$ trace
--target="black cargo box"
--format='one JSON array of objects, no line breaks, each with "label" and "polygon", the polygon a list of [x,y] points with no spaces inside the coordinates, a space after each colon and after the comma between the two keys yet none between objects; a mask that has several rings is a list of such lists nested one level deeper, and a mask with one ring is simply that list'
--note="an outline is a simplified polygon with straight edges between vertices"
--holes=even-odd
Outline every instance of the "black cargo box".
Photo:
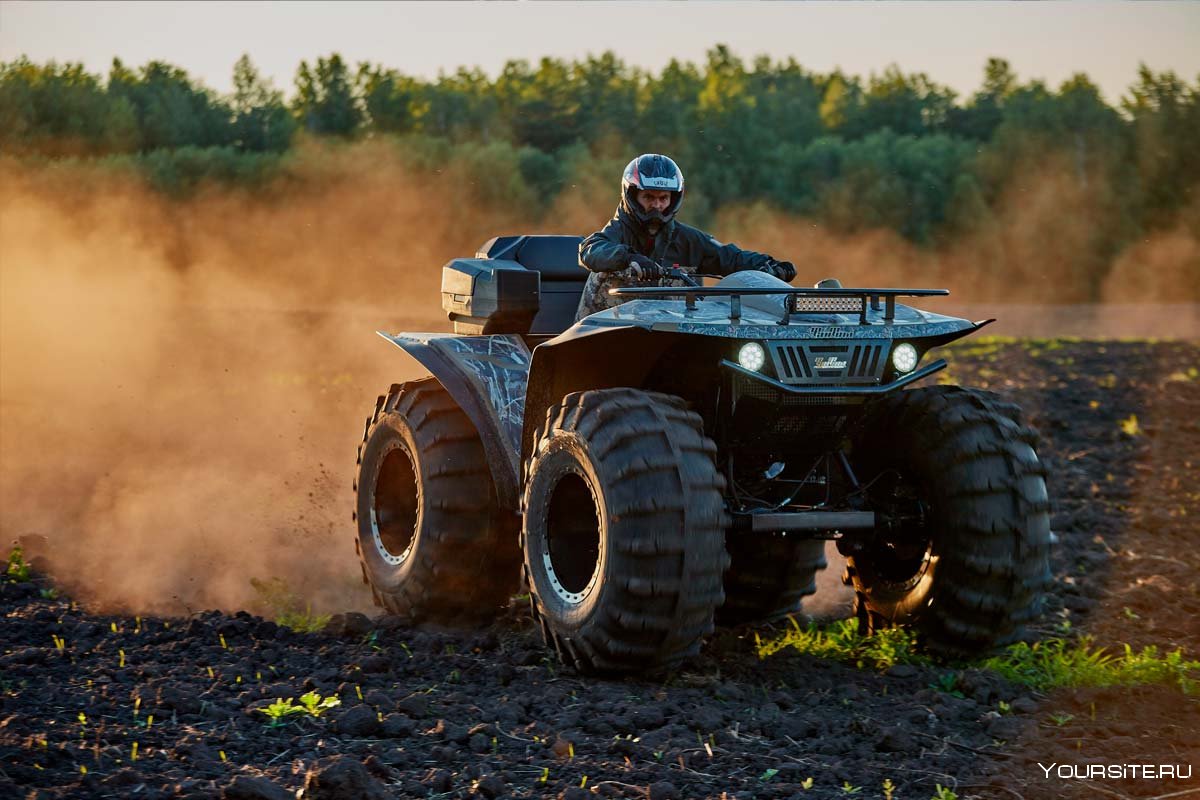
[{"label": "black cargo box", "polygon": [[443,267],[442,291],[443,307],[448,313],[456,333],[465,334],[557,334],[571,326],[588,272],[577,263],[580,237],[559,235],[498,236],[485,243],[472,259],[455,259]]},{"label": "black cargo box", "polygon": [[466,334],[527,333],[539,308],[539,273],[528,270],[514,260],[476,259],[454,259],[442,268],[442,304],[454,326],[455,333]]}]

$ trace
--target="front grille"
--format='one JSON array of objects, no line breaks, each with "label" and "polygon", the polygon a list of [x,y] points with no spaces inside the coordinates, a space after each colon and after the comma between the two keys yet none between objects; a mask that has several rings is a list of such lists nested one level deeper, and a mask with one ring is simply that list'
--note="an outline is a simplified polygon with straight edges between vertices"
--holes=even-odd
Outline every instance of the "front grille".
[{"label": "front grille", "polygon": [[732,414],[729,431],[733,441],[740,446],[760,445],[766,442],[791,447],[824,447],[830,440],[843,434],[849,421],[859,414],[867,397],[862,395],[813,396],[792,394],[744,375],[735,375],[733,382]]},{"label": "front grille", "polygon": [[744,375],[736,375],[734,382],[735,401],[744,398],[751,398],[764,401],[776,407],[787,408],[818,406],[830,407],[862,404],[866,398],[859,395],[814,396],[796,395],[780,391],[767,384]]},{"label": "front grille", "polygon": [[841,432],[847,419],[846,415],[804,415],[795,414],[782,416],[774,420],[770,429],[773,434],[789,436],[830,436]]},{"label": "front grille", "polygon": [[818,342],[784,342],[771,342],[769,348],[779,381],[789,384],[873,384],[879,382],[886,363],[886,344],[872,341]]}]

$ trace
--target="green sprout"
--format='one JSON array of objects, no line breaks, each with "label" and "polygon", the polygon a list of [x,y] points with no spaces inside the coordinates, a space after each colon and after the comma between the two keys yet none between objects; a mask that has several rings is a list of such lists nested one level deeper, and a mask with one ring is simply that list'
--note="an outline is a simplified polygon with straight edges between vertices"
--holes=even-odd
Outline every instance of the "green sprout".
[{"label": "green sprout", "polygon": [[963,693],[956,688],[960,676],[955,672],[946,672],[939,676],[935,684],[930,684],[928,687],[942,691],[960,699],[964,697]]},{"label": "green sprout", "polygon": [[285,700],[277,698],[275,702],[264,708],[256,709],[270,718],[269,727],[279,727],[286,723],[287,718],[298,715],[316,718],[329,709],[340,705],[340,699],[332,696],[322,698],[318,692],[311,691],[299,697],[299,704],[295,704],[294,699],[290,697]]},{"label": "green sprout", "polygon": [[1131,414],[1128,418],[1120,421],[1119,424],[1122,432],[1129,436],[1137,436],[1141,431],[1136,414]]},{"label": "green sprout", "polygon": [[25,582],[31,580],[31,570],[29,564],[24,561],[23,549],[19,545],[15,545],[8,556],[6,574],[7,577],[10,582]]}]

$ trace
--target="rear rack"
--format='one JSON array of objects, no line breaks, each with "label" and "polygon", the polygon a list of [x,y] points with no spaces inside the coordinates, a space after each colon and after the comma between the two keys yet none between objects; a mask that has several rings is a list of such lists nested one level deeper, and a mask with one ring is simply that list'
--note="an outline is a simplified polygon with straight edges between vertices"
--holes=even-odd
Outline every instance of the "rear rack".
[{"label": "rear rack", "polygon": [[[883,319],[891,322],[895,317],[895,297],[947,296],[951,293],[946,289],[852,288],[768,288],[764,287],[743,288],[701,287],[629,287],[609,289],[609,295],[626,296],[636,299],[684,296],[687,310],[695,310],[697,298],[730,297],[730,321],[741,319],[741,296],[787,295],[779,325],[788,325],[793,314],[859,313],[859,324],[867,324],[867,310],[884,311]],[[855,301],[840,307],[834,302],[840,299]]]}]

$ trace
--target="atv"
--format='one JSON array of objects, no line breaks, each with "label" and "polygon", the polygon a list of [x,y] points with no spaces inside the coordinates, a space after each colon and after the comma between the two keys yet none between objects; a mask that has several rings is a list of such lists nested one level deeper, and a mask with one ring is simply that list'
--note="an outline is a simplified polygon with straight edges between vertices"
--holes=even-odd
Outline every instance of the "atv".
[{"label": "atv", "polygon": [[844,288],[834,280],[799,289],[761,272],[739,272],[702,286],[686,271],[674,271],[675,285],[613,289],[625,303],[574,321],[587,272],[579,265],[577,236],[506,236],[489,240],[473,258],[455,259],[443,267],[441,294],[455,333],[379,333],[428,368],[429,377],[391,386],[367,420],[355,478],[357,549],[365,581],[379,606],[414,623],[471,624],[493,618],[524,585],[546,641],[566,665],[587,673],[663,672],[693,656],[715,624],[734,625],[796,615],[823,567],[827,539],[845,556],[861,631],[908,625],[929,652],[957,658],[1015,640],[1039,610],[1051,542],[1045,472],[1019,408],[987,392],[947,385],[910,388],[948,366],[942,358],[921,364],[929,350],[975,332],[993,319],[975,323],[902,305],[896,298],[946,296],[947,290]]}]

